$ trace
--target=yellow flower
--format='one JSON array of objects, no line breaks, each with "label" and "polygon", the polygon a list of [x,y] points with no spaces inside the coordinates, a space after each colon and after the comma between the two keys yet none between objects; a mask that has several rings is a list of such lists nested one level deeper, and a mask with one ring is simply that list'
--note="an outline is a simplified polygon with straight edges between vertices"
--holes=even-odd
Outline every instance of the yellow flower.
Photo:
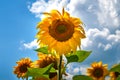
[{"label": "yellow flower", "polygon": [[101,60],[100,62],[96,63],[98,62],[95,62],[91,64],[92,68],[88,68],[87,70],[88,76],[92,77],[93,79],[94,80],[104,80],[106,75],[108,74],[107,65],[107,64],[102,65],[102,64]]},{"label": "yellow flower", "polygon": [[[47,66],[52,63],[54,63],[54,66],[53,67],[57,70],[58,59],[59,60],[57,57],[50,54],[46,54],[38,53],[39,60],[36,60],[36,61],[32,63],[32,67],[37,68],[43,68]],[[50,73],[49,76],[50,80],[57,80],[57,72],[53,72],[55,73]],[[46,78],[40,77],[36,77],[35,80],[48,80]]]},{"label": "yellow flower", "polygon": [[81,43],[81,39],[86,37],[85,34],[85,32],[83,28],[83,23],[79,18],[71,17],[69,13],[64,10],[64,9],[63,7],[62,14],[58,11],[57,10],[53,10],[49,13],[45,12],[43,14],[45,15],[45,19],[44,17],[41,22],[40,21],[37,27],[39,30],[36,36],[38,39],[39,44],[40,46],[47,45],[49,50],[50,51],[54,50],[57,53],[61,55],[61,54],[65,54],[70,52],[72,51],[76,51],[77,47],[80,47]]},{"label": "yellow flower", "polygon": [[[110,80],[116,80],[118,77],[119,75],[120,77],[120,73],[118,72],[110,72],[109,77],[110,75]],[[114,67],[118,65],[119,64],[115,64],[115,65],[112,66]]]},{"label": "yellow flower", "polygon": [[18,78],[21,78],[19,77],[24,78],[27,71],[27,68],[30,68],[31,66],[32,61],[28,58],[23,58],[19,61],[15,63],[17,63],[17,66],[14,67],[14,74],[16,74]]},{"label": "yellow flower", "polygon": [[110,72],[110,78],[111,76],[110,80],[115,80],[119,77],[117,76],[120,76],[120,73],[118,72]]},{"label": "yellow flower", "polygon": [[52,63],[54,63],[54,68],[57,69],[57,64],[59,59],[57,57],[50,54],[46,54],[38,53],[38,55],[39,59],[32,63],[32,67],[37,68],[43,68],[47,66]]}]

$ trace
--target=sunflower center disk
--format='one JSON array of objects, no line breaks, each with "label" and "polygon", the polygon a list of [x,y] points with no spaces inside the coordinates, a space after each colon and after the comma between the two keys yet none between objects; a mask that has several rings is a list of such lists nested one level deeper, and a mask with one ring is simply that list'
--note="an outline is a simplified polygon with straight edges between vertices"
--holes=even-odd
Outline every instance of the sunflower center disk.
[{"label": "sunflower center disk", "polygon": [[28,71],[27,70],[28,65],[25,64],[20,67],[20,72],[24,73]]},{"label": "sunflower center disk", "polygon": [[54,20],[52,24],[49,28],[49,33],[51,36],[52,37],[56,40],[61,42],[69,40],[73,35],[74,31],[74,25],[72,23],[64,21],[56,20],[55,21]]},{"label": "sunflower center disk", "polygon": [[96,68],[93,72],[94,77],[99,78],[103,76],[103,70],[100,68]]},{"label": "sunflower center disk", "polygon": [[64,25],[59,25],[56,29],[57,32],[60,33],[60,34],[65,32],[66,30],[66,26]]}]

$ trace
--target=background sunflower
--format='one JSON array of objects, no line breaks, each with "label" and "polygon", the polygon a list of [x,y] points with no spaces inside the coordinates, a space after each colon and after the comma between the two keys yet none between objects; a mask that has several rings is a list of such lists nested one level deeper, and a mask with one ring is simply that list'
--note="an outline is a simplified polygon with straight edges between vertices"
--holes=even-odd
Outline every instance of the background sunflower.
[{"label": "background sunflower", "polygon": [[[38,55],[39,59],[33,62],[32,65],[33,68],[43,68],[51,64],[52,63],[55,65],[53,66],[57,71],[58,67],[58,60],[60,59],[55,56],[50,54],[46,54],[38,53]],[[51,73],[53,72],[49,73],[49,76],[50,80],[57,80],[57,72],[55,72]],[[46,80],[46,78],[36,77],[35,80],[44,80],[45,79]]]},{"label": "background sunflower", "polygon": [[32,61],[28,58],[23,58],[19,61],[15,63],[17,63],[17,66],[14,67],[14,72],[13,70],[14,74],[16,74],[18,78],[24,78],[28,76],[25,76],[27,71],[27,68],[30,68],[31,66]]},{"label": "background sunflower", "polygon": [[107,64],[102,65],[102,64],[101,60],[100,62],[96,63],[98,62],[94,62],[91,64],[91,68],[88,68],[87,70],[88,76],[92,77],[93,79],[94,80],[105,80],[105,76],[109,74],[108,73]]}]

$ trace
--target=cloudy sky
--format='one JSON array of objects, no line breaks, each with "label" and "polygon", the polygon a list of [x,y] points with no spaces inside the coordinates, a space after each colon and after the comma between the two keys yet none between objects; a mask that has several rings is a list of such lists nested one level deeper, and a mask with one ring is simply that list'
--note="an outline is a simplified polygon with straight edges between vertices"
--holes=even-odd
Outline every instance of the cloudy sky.
[{"label": "cloudy sky", "polygon": [[70,74],[85,74],[86,69],[85,68],[89,67],[92,62],[97,61],[101,61],[105,64],[107,63],[110,67],[114,64],[119,63],[120,61],[119,56],[120,58],[120,10],[119,6],[120,0],[48,0],[7,0],[3,0],[0,4],[0,37],[1,35],[0,42],[0,66],[1,64],[0,71],[3,73],[0,73],[0,78],[3,80],[17,80],[17,78],[12,72],[13,68],[16,64],[15,62],[24,57],[29,57],[33,60],[37,59],[36,53],[32,50],[37,47],[37,45],[35,37],[37,31],[36,28],[37,23],[40,21],[43,16],[41,14],[42,12],[49,11],[52,9],[58,9],[60,12],[64,6],[65,10],[69,12],[71,16],[78,17],[83,21],[85,25],[85,29],[87,37],[87,38],[82,40],[82,49],[87,50],[92,50],[92,52],[90,56],[82,63],[76,64],[78,63],[70,64],[68,65],[67,72],[69,73],[68,80],[72,75]]}]

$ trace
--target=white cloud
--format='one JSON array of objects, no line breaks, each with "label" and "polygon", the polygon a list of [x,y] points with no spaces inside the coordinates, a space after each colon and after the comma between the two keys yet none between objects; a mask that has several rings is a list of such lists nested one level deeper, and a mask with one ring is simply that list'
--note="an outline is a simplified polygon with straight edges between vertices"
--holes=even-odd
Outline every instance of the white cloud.
[{"label": "white cloud", "polygon": [[[47,2],[44,0],[35,0],[37,1],[31,4],[33,5],[27,5],[29,6],[29,10],[33,13],[38,17],[41,17],[41,13],[46,11],[50,11],[52,9],[56,9],[60,11],[61,11],[64,6],[70,13],[71,14],[74,16],[76,16],[82,18],[82,20],[85,20],[85,18],[90,18],[92,21],[87,22],[89,23],[90,22],[94,23],[94,21],[96,22],[98,21],[100,25],[107,26],[109,26],[109,28],[112,27],[116,27],[120,26],[120,22],[119,11],[120,11],[119,7],[120,7],[119,3],[120,1],[118,0],[97,0],[99,1],[93,0],[92,1],[86,0],[48,0],[48,2]],[[92,19],[89,17],[91,16],[94,15],[92,18]],[[86,14],[88,13],[86,12],[92,12],[90,13]]]},{"label": "white cloud", "polygon": [[103,48],[104,51],[106,51],[112,48],[112,45],[110,44],[106,44],[106,45],[102,43],[99,43],[98,46],[98,48]]},{"label": "white cloud", "polygon": [[105,51],[111,48],[112,47],[111,44],[107,44],[104,49]]},{"label": "white cloud", "polygon": [[63,74],[63,79],[68,80],[72,80],[73,75],[72,75],[68,73],[67,72],[67,76],[64,76]]},{"label": "white cloud", "polygon": [[120,4],[118,7],[119,2],[119,0],[100,0],[98,1],[99,5],[100,11],[98,11],[97,16],[98,16],[98,20],[100,23],[101,24],[109,27],[113,26],[111,27],[119,27],[120,25],[120,17],[117,15],[119,15],[118,11],[120,10],[117,8],[120,7]]},{"label": "white cloud", "polygon": [[39,47],[38,46],[37,39],[35,39],[29,43],[23,43],[23,47],[26,49],[31,49]]},{"label": "white cloud", "polygon": [[87,38],[83,40],[82,41],[82,47],[85,48],[93,46],[95,46],[99,48],[103,48],[104,51],[106,51],[112,48],[112,46],[116,46],[115,45],[120,43],[120,35],[119,37],[120,33],[120,30],[116,30],[114,34],[111,34],[108,28],[103,28],[102,30],[96,29],[98,28],[94,28],[92,29],[88,29],[86,32]]},{"label": "white cloud", "polygon": [[80,67],[78,66],[72,66],[75,64],[69,64],[68,66],[67,64],[68,73],[75,75],[75,74],[79,74],[80,72]]},{"label": "white cloud", "polygon": [[72,80],[72,77],[75,75],[86,75],[87,70],[88,66],[89,65],[79,65],[76,63],[71,63],[67,65],[67,72],[68,76],[64,76],[64,78],[68,80]]},{"label": "white cloud", "polygon": [[77,16],[77,17],[81,15],[80,11],[77,9],[81,7],[79,6],[82,5],[87,1],[85,0],[70,0],[70,1],[67,5],[67,7],[69,11],[73,16]]},{"label": "white cloud", "polygon": [[113,43],[111,44],[120,43],[120,30],[116,30],[115,33],[116,34],[112,34],[107,37],[107,40],[111,41]]},{"label": "white cloud", "polygon": [[106,28],[102,28],[104,29],[101,31],[97,29],[96,30],[96,31],[93,36],[94,37],[99,37],[97,36],[101,37],[105,37],[104,38],[108,36],[109,32],[110,31]]},{"label": "white cloud", "polygon": [[83,66],[80,67],[80,71],[82,75],[86,75],[87,74],[87,70],[88,66],[81,65]]},{"label": "white cloud", "polygon": [[[67,3],[68,5],[69,0],[48,0],[48,2],[47,2],[44,0],[38,0],[32,4],[31,7],[29,7],[29,10],[37,16],[35,17],[40,17],[41,19],[41,13],[52,10],[52,9],[56,9],[61,11],[63,7],[66,7]],[[27,5],[29,6],[31,5]]]},{"label": "white cloud", "polygon": [[80,71],[79,67],[75,68],[74,67],[73,73],[79,73]]}]

